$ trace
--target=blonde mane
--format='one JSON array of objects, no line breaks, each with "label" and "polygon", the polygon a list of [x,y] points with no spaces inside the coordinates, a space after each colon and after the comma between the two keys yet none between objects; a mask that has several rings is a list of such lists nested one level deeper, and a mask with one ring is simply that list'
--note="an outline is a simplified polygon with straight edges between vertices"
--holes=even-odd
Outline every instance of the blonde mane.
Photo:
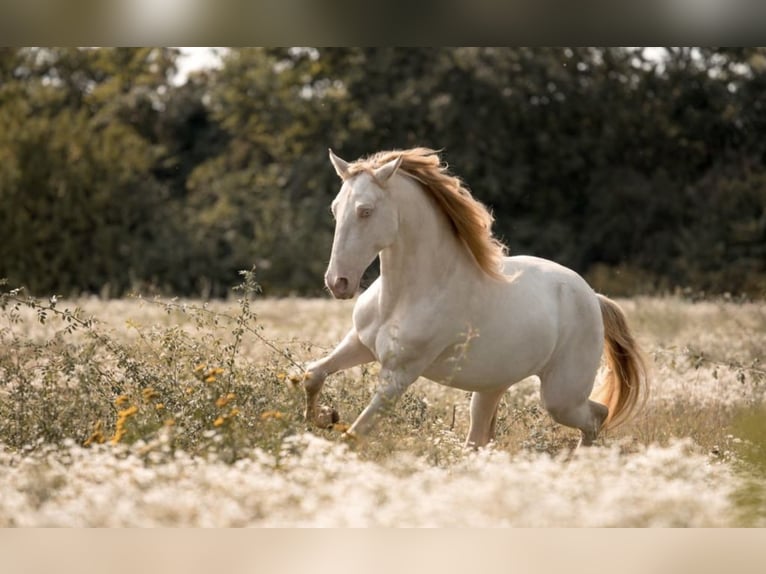
[{"label": "blonde mane", "polygon": [[506,253],[506,247],[493,236],[491,228],[494,218],[485,206],[474,198],[459,178],[450,174],[447,165],[441,161],[437,151],[426,148],[415,148],[407,150],[396,150],[379,152],[369,157],[358,160],[349,165],[347,178],[362,173],[373,174],[373,170],[401,156],[400,171],[418,181],[423,187],[436,201],[450,221],[455,232],[473,256],[480,269],[492,277],[498,279],[506,279],[502,271],[504,257]]}]

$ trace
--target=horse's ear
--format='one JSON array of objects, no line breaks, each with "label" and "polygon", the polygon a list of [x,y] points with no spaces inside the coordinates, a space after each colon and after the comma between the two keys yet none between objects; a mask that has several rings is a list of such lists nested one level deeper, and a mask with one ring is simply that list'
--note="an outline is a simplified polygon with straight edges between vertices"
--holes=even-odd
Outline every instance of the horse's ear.
[{"label": "horse's ear", "polygon": [[333,150],[329,149],[329,154],[330,160],[335,169],[336,172],[341,179],[346,179],[348,175],[349,163],[334,154]]},{"label": "horse's ear", "polygon": [[402,156],[398,156],[398,157],[373,170],[373,174],[378,183],[381,185],[385,184],[394,174],[401,164],[402,160]]}]

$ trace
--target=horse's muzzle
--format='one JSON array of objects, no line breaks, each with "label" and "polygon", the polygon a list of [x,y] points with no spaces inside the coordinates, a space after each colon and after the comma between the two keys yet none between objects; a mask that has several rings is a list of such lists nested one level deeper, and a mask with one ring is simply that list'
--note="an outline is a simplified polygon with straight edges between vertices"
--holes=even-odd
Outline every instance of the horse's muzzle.
[{"label": "horse's muzzle", "polygon": [[354,288],[350,286],[349,280],[345,277],[332,278],[326,275],[325,280],[326,285],[336,299],[348,299],[354,296]]}]

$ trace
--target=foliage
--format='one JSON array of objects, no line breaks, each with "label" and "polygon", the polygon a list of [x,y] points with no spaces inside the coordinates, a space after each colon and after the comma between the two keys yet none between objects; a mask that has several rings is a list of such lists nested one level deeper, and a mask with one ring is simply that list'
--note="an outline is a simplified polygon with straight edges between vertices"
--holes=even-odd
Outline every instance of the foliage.
[{"label": "foliage", "polygon": [[[240,287],[239,312],[235,315],[211,312],[206,306],[183,305],[172,301],[159,304],[168,315],[188,314],[197,331],[192,334],[174,324],[166,328],[142,325],[128,318],[124,327],[136,336],[127,342],[110,334],[96,318],[85,318],[81,309],[60,309],[55,298],[43,303],[17,289],[3,292],[0,305],[10,326],[21,323],[23,309],[32,310],[40,323],[59,320],[61,326],[43,341],[28,340],[9,329],[1,334],[4,351],[0,360],[5,395],[0,403],[0,438],[5,445],[18,449],[75,440],[81,444],[131,444],[137,441],[203,454],[210,448],[227,460],[237,460],[240,450],[255,443],[279,448],[279,429],[294,425],[298,408],[296,398],[286,390],[284,370],[290,362],[288,353],[265,368],[247,364],[240,355],[242,339],[247,333],[269,344],[260,334],[248,302],[258,287],[249,271]],[[83,333],[77,342],[69,340],[79,332]]]},{"label": "foliage", "polygon": [[689,289],[763,296],[766,285],[766,145],[764,115],[766,51],[756,48],[667,49],[650,59],[642,49],[594,48],[353,48],[229,49],[220,68],[196,73],[180,86],[172,81],[177,52],[171,49],[44,49],[3,49],[0,54],[0,262],[5,276],[38,294],[96,292],[115,295],[149,287],[173,294],[225,296],[239,269],[257,264],[263,286],[269,294],[319,293],[333,230],[327,208],[339,185],[326,159],[328,146],[349,160],[381,149],[424,145],[441,149],[454,170],[495,213],[497,232],[514,252],[551,257],[586,274],[596,286],[617,294]]}]

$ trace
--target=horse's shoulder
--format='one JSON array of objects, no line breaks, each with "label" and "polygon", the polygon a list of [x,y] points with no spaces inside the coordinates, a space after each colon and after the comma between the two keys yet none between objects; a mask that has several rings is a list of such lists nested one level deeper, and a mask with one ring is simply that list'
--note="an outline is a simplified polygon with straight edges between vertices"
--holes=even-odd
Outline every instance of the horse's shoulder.
[{"label": "horse's shoulder", "polygon": [[380,278],[378,278],[365,290],[359,296],[354,307],[353,314],[353,320],[354,326],[358,332],[370,327],[376,321],[378,313],[378,299],[380,291]]}]

